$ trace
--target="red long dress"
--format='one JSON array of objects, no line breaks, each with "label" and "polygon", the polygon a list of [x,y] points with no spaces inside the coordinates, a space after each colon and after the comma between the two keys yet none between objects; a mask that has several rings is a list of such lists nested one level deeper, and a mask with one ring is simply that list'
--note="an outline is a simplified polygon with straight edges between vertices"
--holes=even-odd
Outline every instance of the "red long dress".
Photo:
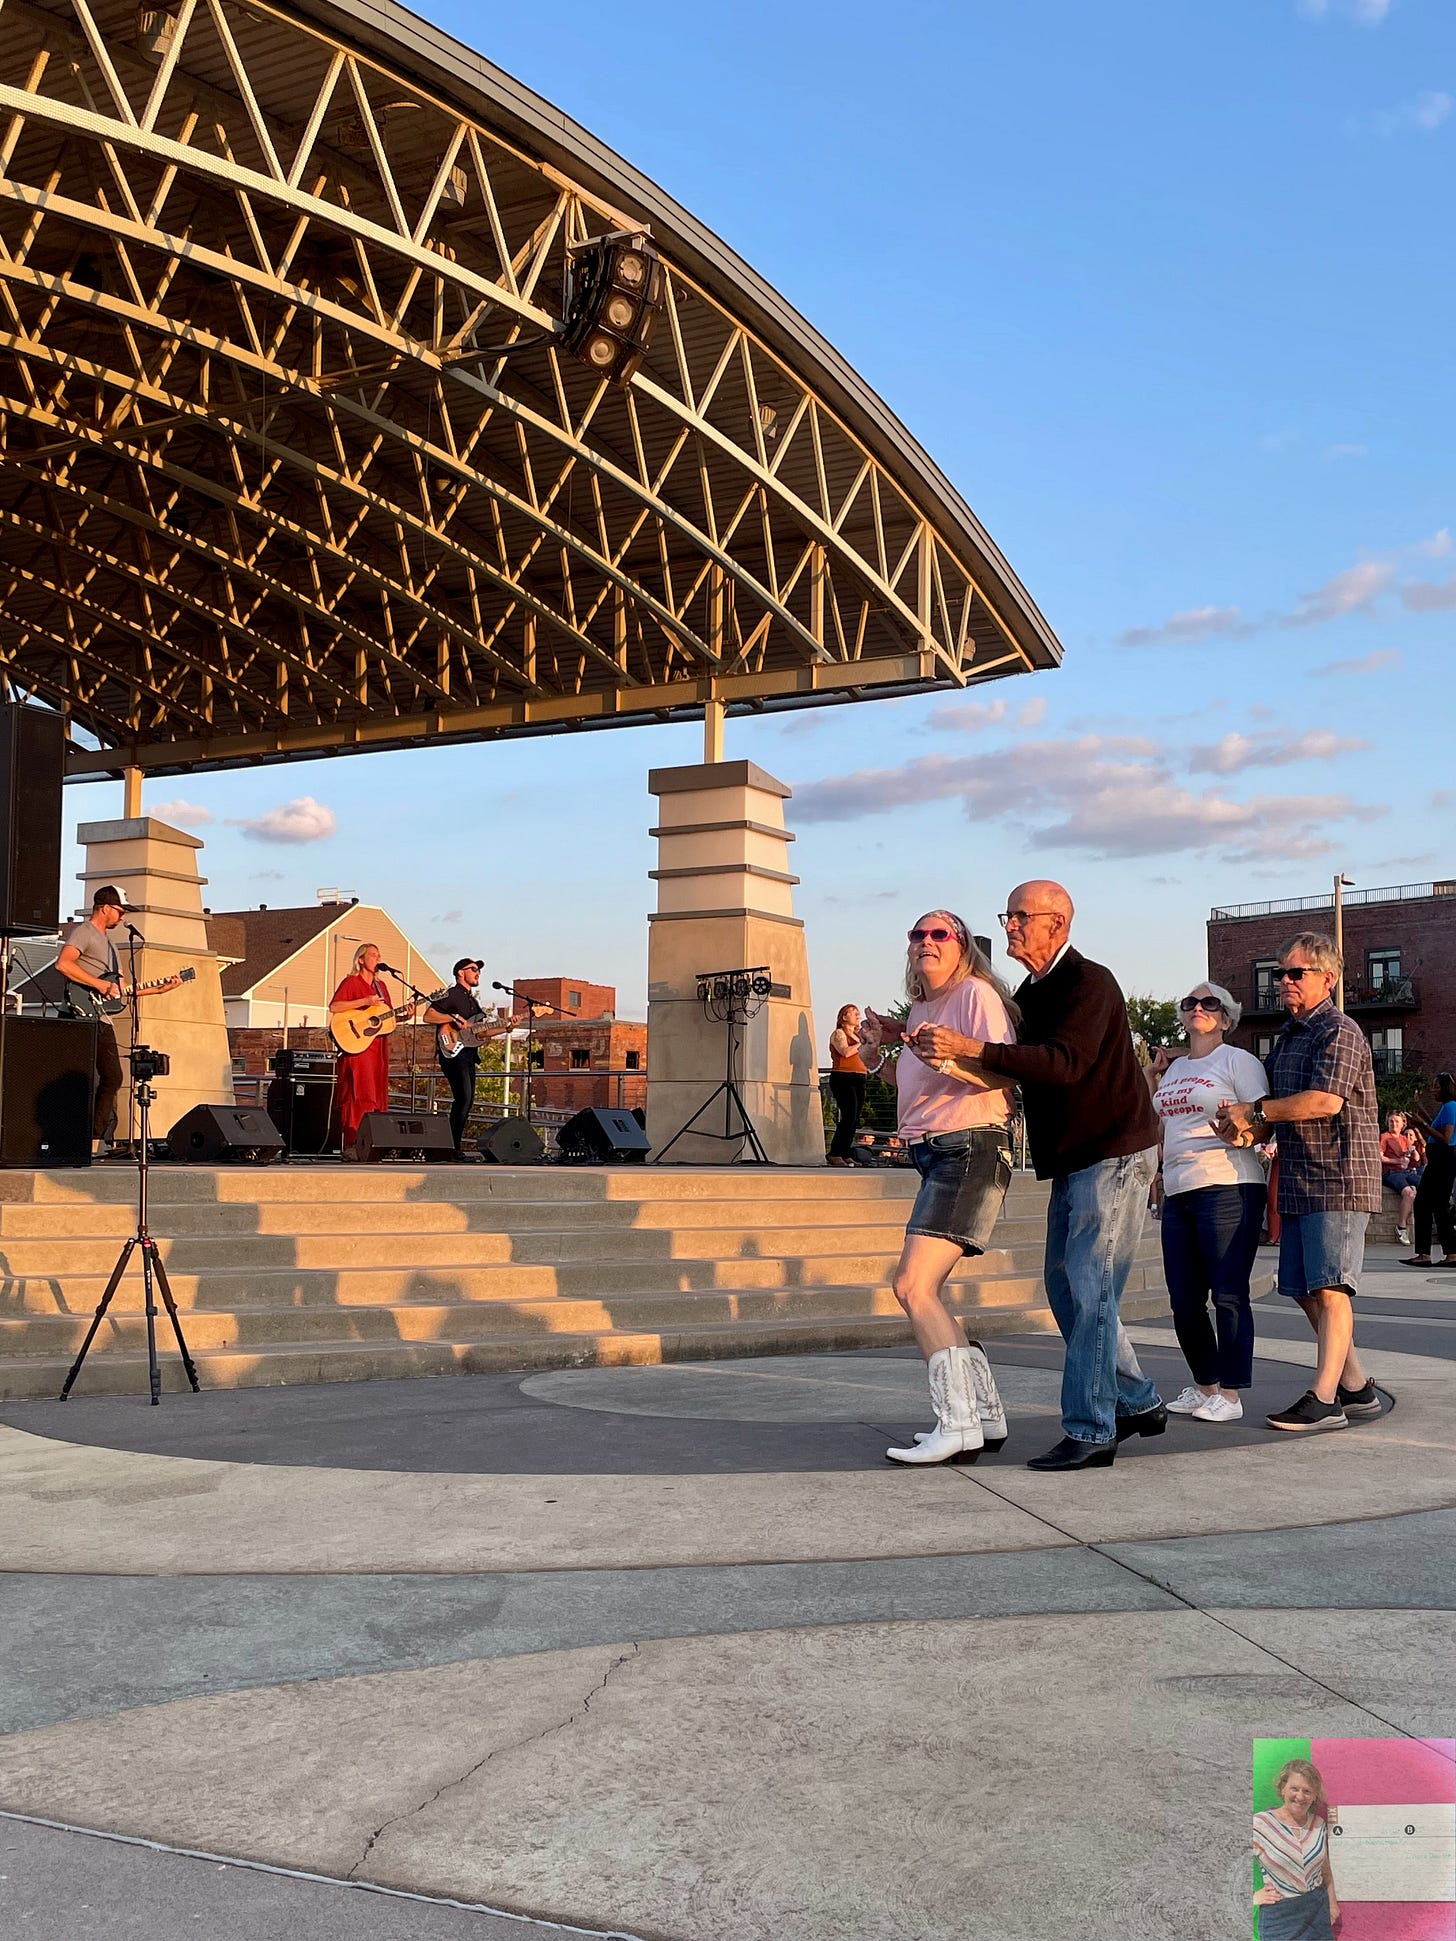
[{"label": "red long dress", "polygon": [[[363,1052],[339,1054],[336,1076],[336,1093],[342,1145],[346,1151],[354,1145],[360,1121],[366,1112],[388,1110],[389,1038],[381,1034]],[[331,1002],[378,998],[388,1002],[389,993],[379,980],[355,973],[342,979]]]}]

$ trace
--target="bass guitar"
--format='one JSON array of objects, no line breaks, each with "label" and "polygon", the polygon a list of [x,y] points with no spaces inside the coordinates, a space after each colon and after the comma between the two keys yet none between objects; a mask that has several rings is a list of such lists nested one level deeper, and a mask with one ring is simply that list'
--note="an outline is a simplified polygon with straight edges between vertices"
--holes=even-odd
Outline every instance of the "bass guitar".
[{"label": "bass guitar", "polygon": [[139,983],[134,987],[123,986],[121,996],[104,997],[93,988],[68,981],[65,986],[67,1004],[73,1016],[89,1021],[121,1015],[127,1011],[132,995],[140,996],[191,982],[196,978],[195,968],[188,966],[165,977]]},{"label": "bass guitar", "polygon": [[512,1021],[480,1018],[436,1026],[437,1049],[441,1058],[448,1061],[468,1047],[474,1046],[491,1037],[504,1035],[512,1029]]},{"label": "bass guitar", "polygon": [[[361,1054],[381,1037],[391,1034],[400,1022],[410,1017],[420,1001],[413,999],[395,1008],[383,999],[377,999],[364,1006],[330,1015],[328,1023],[330,1034],[341,1051],[351,1055]],[[434,1002],[434,997],[424,1000],[428,1003]],[[435,997],[445,995],[442,989]]]}]

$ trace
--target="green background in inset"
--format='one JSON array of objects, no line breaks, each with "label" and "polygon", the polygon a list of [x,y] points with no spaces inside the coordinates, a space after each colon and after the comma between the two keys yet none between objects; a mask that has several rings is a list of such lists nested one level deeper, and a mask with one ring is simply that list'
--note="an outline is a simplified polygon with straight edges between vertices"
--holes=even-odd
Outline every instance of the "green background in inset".
[{"label": "green background in inset", "polygon": [[[1253,1741],[1252,1762],[1252,1809],[1255,1813],[1272,1809],[1281,1803],[1274,1785],[1275,1776],[1287,1760],[1294,1758],[1311,1759],[1312,1743],[1306,1738],[1257,1739]],[[1253,1863],[1253,1885],[1255,1891],[1264,1884],[1261,1869],[1256,1859]],[[1258,1908],[1253,1910],[1252,1929],[1254,1936],[1258,1937]]]}]

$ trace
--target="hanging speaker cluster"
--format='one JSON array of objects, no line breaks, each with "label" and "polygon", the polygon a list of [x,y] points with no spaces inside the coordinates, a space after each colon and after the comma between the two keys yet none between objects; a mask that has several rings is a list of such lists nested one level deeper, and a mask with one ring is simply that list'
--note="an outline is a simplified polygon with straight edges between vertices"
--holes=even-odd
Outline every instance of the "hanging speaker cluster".
[{"label": "hanging speaker cluster", "polygon": [[563,333],[563,346],[602,376],[621,385],[628,383],[641,364],[663,305],[665,270],[651,241],[641,233],[617,232],[578,248],[574,253],[570,301]]}]

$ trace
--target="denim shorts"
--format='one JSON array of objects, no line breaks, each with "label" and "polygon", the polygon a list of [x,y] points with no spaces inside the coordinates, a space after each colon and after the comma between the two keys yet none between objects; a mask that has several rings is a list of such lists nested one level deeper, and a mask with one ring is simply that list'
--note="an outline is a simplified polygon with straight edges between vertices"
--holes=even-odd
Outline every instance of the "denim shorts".
[{"label": "denim shorts", "polygon": [[1012,1176],[1012,1157],[1007,1130],[1001,1126],[988,1126],[931,1135],[908,1146],[921,1181],[906,1232],[953,1240],[967,1256],[984,1252],[988,1246]]},{"label": "denim shorts", "polygon": [[1321,1288],[1343,1288],[1352,1298],[1358,1294],[1358,1284],[1363,1265],[1368,1213],[1332,1211],[1282,1216],[1278,1274],[1278,1293],[1296,1299]]}]

